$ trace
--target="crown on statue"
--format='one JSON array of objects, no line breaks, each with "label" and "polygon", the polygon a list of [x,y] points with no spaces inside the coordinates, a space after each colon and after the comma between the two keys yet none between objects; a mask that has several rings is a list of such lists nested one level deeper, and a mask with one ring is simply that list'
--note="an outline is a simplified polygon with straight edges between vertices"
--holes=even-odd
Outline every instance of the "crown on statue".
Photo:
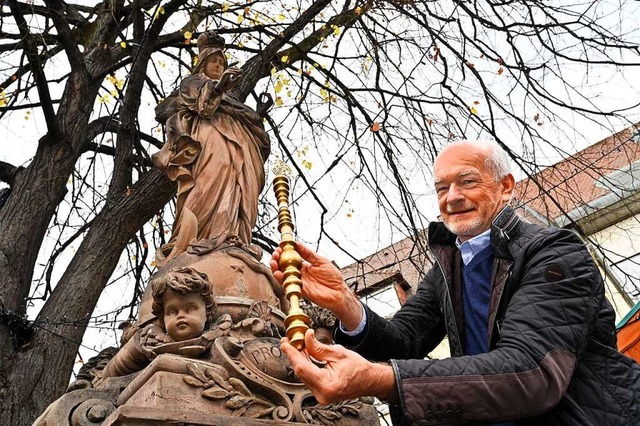
[{"label": "crown on statue", "polygon": [[283,176],[287,177],[291,176],[291,169],[282,159],[278,158],[276,158],[273,165],[272,170],[275,176]]},{"label": "crown on statue", "polygon": [[197,46],[199,50],[206,48],[217,48],[221,50],[225,48],[225,42],[224,38],[219,35],[216,31],[212,30],[208,30],[200,35],[197,40]]}]

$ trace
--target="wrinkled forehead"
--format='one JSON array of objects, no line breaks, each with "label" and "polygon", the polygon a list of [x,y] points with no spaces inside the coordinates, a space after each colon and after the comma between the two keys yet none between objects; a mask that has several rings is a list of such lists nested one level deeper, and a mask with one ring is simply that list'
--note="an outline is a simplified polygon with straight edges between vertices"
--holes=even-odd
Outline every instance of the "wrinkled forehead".
[{"label": "wrinkled forehead", "polygon": [[434,163],[434,177],[436,180],[441,179],[447,176],[449,177],[475,173],[485,173],[487,170],[487,153],[472,146],[468,147],[463,144],[457,144],[446,148],[438,155]]}]

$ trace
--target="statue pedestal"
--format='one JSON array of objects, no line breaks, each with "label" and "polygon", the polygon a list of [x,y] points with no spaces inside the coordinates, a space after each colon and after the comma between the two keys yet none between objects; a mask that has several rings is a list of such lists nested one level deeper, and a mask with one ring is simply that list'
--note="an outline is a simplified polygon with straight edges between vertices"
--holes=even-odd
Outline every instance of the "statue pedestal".
[{"label": "statue pedestal", "polygon": [[279,422],[253,419],[249,419],[216,415],[211,415],[195,412],[186,412],[180,409],[172,408],[166,408],[161,412],[156,409],[146,407],[122,406],[115,411],[104,425],[117,426],[151,426],[160,425],[164,426],[174,424],[193,426],[255,426],[278,425],[304,425],[303,423],[291,422]]},{"label": "statue pedestal", "polygon": [[377,423],[377,415],[373,405],[357,400],[326,407],[317,405],[310,393],[302,384],[286,382],[275,379],[272,384],[249,369],[236,369],[236,375],[242,378],[234,377],[234,367],[206,361],[181,357],[176,355],[160,355],[132,381],[119,395],[114,405],[118,407],[103,421],[102,426],[136,426],[161,424],[212,425],[226,426],[235,425],[257,426],[270,425],[332,424],[337,425],[369,425]]}]

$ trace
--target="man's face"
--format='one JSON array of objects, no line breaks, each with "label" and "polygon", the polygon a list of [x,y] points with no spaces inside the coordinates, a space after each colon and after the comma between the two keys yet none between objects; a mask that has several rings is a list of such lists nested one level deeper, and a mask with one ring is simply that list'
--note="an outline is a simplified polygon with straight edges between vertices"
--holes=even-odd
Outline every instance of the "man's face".
[{"label": "man's face", "polygon": [[164,308],[164,321],[166,332],[176,341],[181,341],[197,337],[203,333],[206,320],[206,309],[205,304],[200,295],[195,293],[188,293],[183,295],[168,288],[163,298]]},{"label": "man's face", "polygon": [[213,54],[207,58],[207,62],[205,66],[204,72],[206,76],[214,80],[219,80],[225,69],[223,54],[220,52]]},{"label": "man's face", "polygon": [[495,182],[493,171],[486,166],[487,150],[477,143],[462,142],[450,146],[439,155],[434,164],[435,186],[442,220],[448,229],[459,237],[461,241],[465,241],[478,235],[489,229],[493,220],[501,209],[508,203],[514,186],[514,178],[510,174]]}]

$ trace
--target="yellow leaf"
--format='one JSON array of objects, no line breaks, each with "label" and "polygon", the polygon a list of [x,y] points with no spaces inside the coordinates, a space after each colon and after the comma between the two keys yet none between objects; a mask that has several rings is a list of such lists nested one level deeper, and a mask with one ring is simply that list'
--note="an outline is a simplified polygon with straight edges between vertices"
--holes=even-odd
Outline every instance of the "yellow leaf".
[{"label": "yellow leaf", "polygon": [[324,102],[328,101],[329,96],[329,92],[326,89],[322,88],[320,90],[320,94]]},{"label": "yellow leaf", "polygon": [[193,35],[192,32],[188,31],[187,30],[184,34],[184,38],[187,40],[190,40],[191,39]]},{"label": "yellow leaf", "polygon": [[193,66],[197,65],[198,61],[198,56],[195,56],[193,59]]},{"label": "yellow leaf", "polygon": [[237,17],[237,23],[240,24],[243,22],[244,18],[245,17],[241,14],[240,13]]},{"label": "yellow leaf", "polygon": [[379,122],[374,122],[371,127],[371,131],[374,132],[378,132],[380,130],[380,126],[381,127]]},{"label": "yellow leaf", "polygon": [[312,166],[312,163],[306,160],[302,160],[302,164],[307,170],[311,170]]},{"label": "yellow leaf", "polygon": [[285,15],[283,14],[279,14],[278,16],[278,20],[283,21],[286,19]]},{"label": "yellow leaf", "polygon": [[277,96],[275,100],[275,104],[278,106],[282,106],[283,105],[283,101],[281,97],[279,96]]},{"label": "yellow leaf", "polygon": [[152,260],[150,264],[151,267],[156,267],[157,265],[155,260]]},{"label": "yellow leaf", "polygon": [[276,94],[280,92],[282,90],[283,86],[283,84],[281,80],[277,81],[274,87],[274,90]]},{"label": "yellow leaf", "polygon": [[274,66],[271,70],[271,75],[274,76],[275,76],[275,75],[277,72],[277,68]]},{"label": "yellow leaf", "polygon": [[332,25],[333,33],[336,37],[337,36],[339,35],[341,31],[340,27],[336,25]]},{"label": "yellow leaf", "polygon": [[362,9],[359,5],[358,7],[356,7],[355,12],[358,16],[359,15],[362,13]]},{"label": "yellow leaf", "polygon": [[7,100],[6,95],[4,89],[1,93],[0,91],[0,107],[3,107],[7,105]]},{"label": "yellow leaf", "polygon": [[157,19],[160,15],[165,14],[165,10],[163,6],[160,6],[157,10],[154,16],[154,19]]},{"label": "yellow leaf", "polygon": [[227,12],[229,8],[229,6],[230,6],[228,2],[223,2],[222,6],[222,10],[223,12]]},{"label": "yellow leaf", "polygon": [[298,69],[297,73],[300,75],[304,74],[303,73],[303,70],[302,69]]},{"label": "yellow leaf", "polygon": [[476,106],[472,107],[471,106],[470,112],[475,115],[477,115],[477,109],[474,107]]},{"label": "yellow leaf", "polygon": [[287,63],[289,58],[289,56],[288,55],[284,55],[281,57],[281,61],[284,63]]},{"label": "yellow leaf", "polygon": [[123,40],[120,44],[121,48],[123,48],[123,49],[127,47],[127,43],[124,41]]}]

